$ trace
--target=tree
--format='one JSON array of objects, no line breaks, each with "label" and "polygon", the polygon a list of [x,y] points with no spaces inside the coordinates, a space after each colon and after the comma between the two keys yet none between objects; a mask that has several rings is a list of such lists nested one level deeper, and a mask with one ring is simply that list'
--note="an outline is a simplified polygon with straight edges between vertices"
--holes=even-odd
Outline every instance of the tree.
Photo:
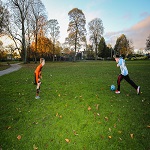
[{"label": "tree", "polygon": [[38,37],[40,31],[43,27],[44,26],[46,25],[47,19],[46,13],[45,11],[45,7],[42,2],[41,0],[33,0],[33,3],[31,3],[31,21],[32,29],[34,34],[35,46],[35,54],[34,52],[35,63],[37,62],[36,59],[36,57]]},{"label": "tree", "polygon": [[150,51],[150,34],[146,40],[146,46],[145,50],[148,51]]},{"label": "tree", "polygon": [[96,55],[95,59],[97,60],[98,52],[97,53],[98,43],[99,43],[104,31],[104,29],[102,21],[100,18],[96,18],[94,19],[88,23],[89,32],[90,38],[90,40],[93,44],[95,48],[95,57]]},{"label": "tree", "polygon": [[104,37],[103,36],[100,40],[98,47],[98,56],[105,58],[106,58],[106,49],[107,51],[106,46],[107,48],[105,41]]},{"label": "tree", "polygon": [[27,57],[26,42],[25,38],[26,30],[26,20],[28,12],[31,2],[31,0],[9,0],[9,4],[11,8],[12,12],[13,19],[15,24],[21,32],[20,37],[21,35],[21,39],[22,40],[18,39],[21,43],[22,47],[22,52],[24,60],[24,63],[27,63]]},{"label": "tree", "polygon": [[109,44],[107,47],[104,37],[102,37],[99,43],[98,48],[98,56],[101,57],[105,58],[113,56],[111,54],[111,47]]},{"label": "tree", "polygon": [[0,0],[0,36],[1,36],[7,26],[7,24],[9,21],[9,12],[2,3],[2,1]]},{"label": "tree", "polygon": [[86,22],[86,21],[84,13],[82,12],[83,11],[77,8],[73,8],[68,14],[69,18],[69,23],[67,33],[68,31],[68,38],[66,38],[66,41],[75,52],[74,57],[74,61],[76,61],[76,53],[77,49],[79,50],[81,43],[86,41],[86,36],[85,38],[86,32],[85,26]]},{"label": "tree", "polygon": [[[110,53],[108,54],[108,57],[111,57],[112,58],[114,54],[114,51],[111,44],[110,43],[107,46],[108,49],[109,49]],[[110,54],[110,55],[109,55]]]},{"label": "tree", "polygon": [[[43,33],[41,32],[43,31],[41,31],[38,36],[37,47],[36,56],[39,57],[49,58],[48,59],[51,57],[52,51],[52,49],[53,45],[52,47],[52,42],[49,38],[45,37]],[[35,46],[35,42],[34,40],[31,44],[30,48],[31,50],[31,56],[34,57],[35,55],[35,49],[36,51]]]},{"label": "tree", "polygon": [[53,56],[53,61],[54,61],[56,53],[54,52],[56,52],[55,45],[59,37],[60,31],[59,32],[60,25],[59,27],[58,22],[56,19],[52,19],[50,20],[49,20],[47,24],[50,32],[50,36],[52,40],[53,44],[53,54],[52,52]]},{"label": "tree", "polygon": [[0,39],[0,59],[1,61],[4,57],[4,50],[3,43]]},{"label": "tree", "polygon": [[92,59],[93,60],[94,59],[94,55],[93,46],[89,44],[86,46],[86,53],[85,51],[87,59]]},{"label": "tree", "polygon": [[126,36],[123,34],[118,38],[117,39],[116,43],[114,47],[115,53],[117,53],[121,55],[125,55],[126,56],[132,53],[133,49],[132,42],[128,40]]},{"label": "tree", "polygon": [[9,55],[10,53],[10,57],[11,61],[14,57],[14,55],[15,49],[13,44],[10,44],[5,48],[9,50],[7,51],[8,53]]}]

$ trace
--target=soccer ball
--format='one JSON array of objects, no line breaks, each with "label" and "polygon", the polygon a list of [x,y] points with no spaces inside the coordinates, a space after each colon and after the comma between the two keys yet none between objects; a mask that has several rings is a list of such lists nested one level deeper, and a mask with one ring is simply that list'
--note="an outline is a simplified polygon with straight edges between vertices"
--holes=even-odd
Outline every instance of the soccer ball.
[{"label": "soccer ball", "polygon": [[113,91],[116,89],[115,86],[116,85],[111,85],[110,89]]}]

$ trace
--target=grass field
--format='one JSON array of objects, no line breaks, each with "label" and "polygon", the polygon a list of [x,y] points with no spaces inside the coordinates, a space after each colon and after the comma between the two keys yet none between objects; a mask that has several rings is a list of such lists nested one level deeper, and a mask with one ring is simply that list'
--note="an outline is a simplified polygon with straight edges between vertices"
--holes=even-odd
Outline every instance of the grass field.
[{"label": "grass field", "polygon": [[47,62],[43,68],[42,76],[43,76],[40,95],[41,99],[37,100],[35,98],[35,85],[33,85],[34,79],[33,74],[37,64],[32,64],[22,65],[23,67],[18,71],[0,77],[0,149],[3,150],[83,150],[150,150],[150,61],[127,61],[127,65],[131,79],[141,86],[141,95],[137,95],[135,90],[130,85],[123,80],[121,84],[121,94],[117,95],[109,89],[111,84],[117,85],[116,84],[117,77],[120,72],[120,69],[116,67],[116,63],[113,61],[88,61],[86,62],[65,62],[53,63]]}]

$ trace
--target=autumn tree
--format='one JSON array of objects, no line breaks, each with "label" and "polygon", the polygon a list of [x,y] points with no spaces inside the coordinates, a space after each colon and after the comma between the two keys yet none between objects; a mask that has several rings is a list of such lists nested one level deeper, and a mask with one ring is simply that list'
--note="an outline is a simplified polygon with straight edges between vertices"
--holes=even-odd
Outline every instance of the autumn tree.
[{"label": "autumn tree", "polygon": [[116,43],[114,47],[115,53],[117,53],[121,55],[125,55],[126,56],[132,53],[133,49],[132,42],[128,40],[126,36],[123,34],[118,38],[117,39]]},{"label": "autumn tree", "polygon": [[97,51],[98,47],[98,43],[99,43],[102,36],[104,32],[104,29],[102,21],[100,18],[96,18],[94,19],[88,23],[88,27],[89,31],[90,40],[95,48],[95,59],[97,59],[98,55],[98,49]]},{"label": "autumn tree", "polygon": [[35,47],[35,54],[34,52],[35,64],[36,62],[36,54],[38,50],[37,51],[38,37],[40,30],[42,30],[44,25],[45,26],[46,26],[47,18],[46,12],[45,11],[45,7],[41,0],[33,0],[33,2],[31,4],[31,21],[30,21],[32,26],[33,34],[34,32]]},{"label": "autumn tree", "polygon": [[[49,38],[48,39],[42,31],[40,31],[38,36],[37,47],[36,56],[39,57],[43,57],[49,59],[51,58],[52,52],[52,46],[53,48],[52,42]],[[35,55],[35,49],[36,51],[35,46],[35,40],[33,40],[30,47],[31,51],[31,57],[34,57]]]},{"label": "autumn tree", "polygon": [[53,57],[53,61],[54,61],[56,53],[56,46],[55,46],[57,41],[59,37],[60,31],[59,32],[60,27],[58,21],[56,19],[52,19],[48,21],[47,24],[50,34],[50,37],[53,43],[53,52],[52,50],[53,54],[52,52]]},{"label": "autumn tree", "polygon": [[86,41],[86,28],[85,30],[86,19],[84,14],[81,10],[77,8],[73,8],[68,14],[69,18],[69,23],[67,33],[68,31],[68,38],[67,36],[66,41],[75,52],[74,57],[74,61],[76,61],[76,53],[77,49],[79,50],[81,43]]}]

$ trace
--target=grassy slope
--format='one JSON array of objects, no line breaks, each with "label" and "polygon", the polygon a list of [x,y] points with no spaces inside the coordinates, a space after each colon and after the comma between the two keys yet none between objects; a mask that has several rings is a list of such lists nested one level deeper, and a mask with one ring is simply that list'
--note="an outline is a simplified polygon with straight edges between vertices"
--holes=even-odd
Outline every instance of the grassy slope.
[{"label": "grassy slope", "polygon": [[[36,149],[36,147],[41,150],[49,149],[60,150],[84,150],[122,149],[132,149],[145,150],[150,149],[150,129],[146,126],[150,125],[150,101],[149,96],[150,86],[150,61],[136,61],[132,62],[126,62],[130,73],[130,77],[138,84],[142,86],[142,93],[140,96],[136,95],[136,91],[123,80],[121,84],[121,94],[117,96],[114,92],[110,91],[110,84],[116,84],[117,75],[121,72],[116,66],[115,62],[101,62],[53,63],[46,63],[43,69],[43,76],[40,95],[42,99],[38,100],[34,100],[36,87],[33,84],[33,74],[36,64],[24,65],[22,69],[16,72],[0,77],[0,86],[1,90],[0,97],[0,113],[0,128],[1,132],[0,139],[0,146],[3,149],[23,149],[27,150]],[[21,135],[21,140],[17,139],[17,135]],[[64,140],[69,139],[69,143]],[[131,134],[133,134],[133,138],[131,138]]]}]

